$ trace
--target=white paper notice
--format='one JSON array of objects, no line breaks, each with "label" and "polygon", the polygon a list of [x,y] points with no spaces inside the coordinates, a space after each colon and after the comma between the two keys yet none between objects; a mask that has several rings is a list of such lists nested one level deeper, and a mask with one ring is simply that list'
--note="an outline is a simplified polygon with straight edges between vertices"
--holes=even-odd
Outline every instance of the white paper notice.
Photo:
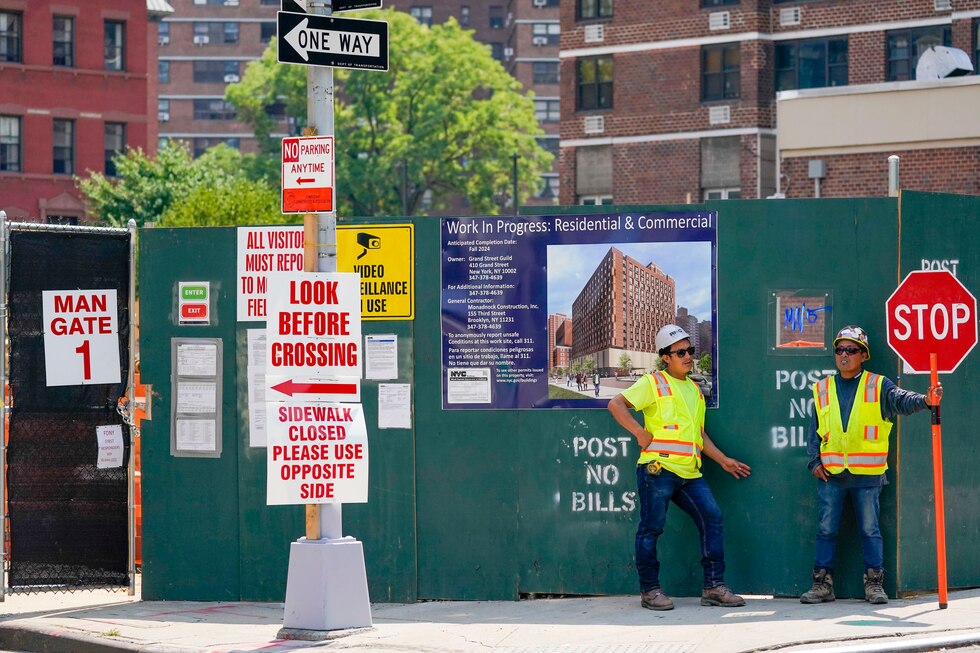
[{"label": "white paper notice", "polygon": [[216,435],[215,420],[211,419],[195,420],[177,419],[175,433],[176,447],[177,451],[216,451]]},{"label": "white paper notice", "polygon": [[382,335],[365,335],[365,378],[370,379],[398,379],[398,363],[397,336],[393,334],[386,334]]},{"label": "white paper notice", "polygon": [[216,413],[216,382],[177,382],[177,400],[176,413]]},{"label": "white paper notice", "polygon": [[247,342],[248,368],[247,372],[248,388],[249,432],[249,447],[266,447],[267,441],[265,382],[267,350],[267,338],[265,329],[248,329],[247,334]]},{"label": "white paper notice", "polygon": [[96,427],[97,440],[98,444],[98,455],[97,468],[101,469],[110,468],[121,467],[123,463],[124,444],[123,439],[123,434],[121,425],[102,425]]},{"label": "white paper notice", "polygon": [[217,375],[217,346],[213,344],[180,344],[177,348],[177,376],[192,376],[213,377]]},{"label": "white paper notice", "polygon": [[491,373],[490,368],[448,368],[447,373],[447,404],[478,403],[491,403]]},{"label": "white paper notice", "polygon": [[410,384],[378,384],[378,429],[403,428],[411,428],[412,424],[411,417],[411,399]]}]

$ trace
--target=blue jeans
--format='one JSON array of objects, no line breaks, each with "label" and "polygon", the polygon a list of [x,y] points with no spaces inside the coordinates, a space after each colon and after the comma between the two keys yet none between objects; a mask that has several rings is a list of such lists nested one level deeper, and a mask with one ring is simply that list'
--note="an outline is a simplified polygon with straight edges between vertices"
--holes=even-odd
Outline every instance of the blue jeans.
[{"label": "blue jeans", "polygon": [[668,506],[671,500],[691,517],[698,529],[700,537],[701,564],[704,570],[704,587],[709,588],[723,584],[725,571],[722,516],[720,508],[715,500],[707,483],[703,478],[685,479],[664,469],[657,475],[649,475],[645,465],[637,465],[638,496],[640,503],[640,520],[636,536],[636,568],[638,573],[641,591],[660,588],[659,575],[660,565],[657,556],[656,547],[659,536],[663,533]]},{"label": "blue jeans", "polygon": [[861,536],[862,550],[866,569],[881,570],[883,565],[883,543],[879,528],[879,499],[881,487],[846,488],[832,481],[828,482],[818,481],[818,499],[819,521],[816,543],[814,570],[825,569],[832,572],[834,567],[838,534],[846,496],[850,494]]}]

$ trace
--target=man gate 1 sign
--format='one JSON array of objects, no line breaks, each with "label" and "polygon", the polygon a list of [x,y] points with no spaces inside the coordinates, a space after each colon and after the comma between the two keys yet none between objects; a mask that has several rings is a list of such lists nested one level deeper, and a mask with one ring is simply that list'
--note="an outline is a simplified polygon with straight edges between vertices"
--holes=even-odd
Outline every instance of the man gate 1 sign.
[{"label": "man gate 1 sign", "polygon": [[930,373],[930,353],[938,354],[938,372],[952,372],[977,343],[977,299],[948,271],[913,271],[906,277],[886,302],[886,320],[888,344],[916,373]]},{"label": "man gate 1 sign", "polygon": [[119,383],[121,379],[117,314],[117,295],[115,289],[100,290],[61,290],[42,291],[42,314],[44,322],[44,341],[46,385],[57,386]]}]

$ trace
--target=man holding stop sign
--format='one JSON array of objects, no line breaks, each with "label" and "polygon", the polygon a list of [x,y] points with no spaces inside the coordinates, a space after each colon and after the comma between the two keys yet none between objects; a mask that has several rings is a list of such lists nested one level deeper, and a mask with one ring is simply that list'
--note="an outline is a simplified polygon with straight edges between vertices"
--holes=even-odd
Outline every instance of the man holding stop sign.
[{"label": "man holding stop sign", "polygon": [[888,597],[884,590],[883,545],[879,525],[879,500],[881,489],[887,482],[886,476],[889,435],[895,416],[918,412],[939,401],[943,387],[937,382],[926,395],[900,389],[888,378],[864,370],[864,363],[871,358],[867,334],[861,327],[850,325],[841,329],[834,340],[834,351],[837,374],[825,378],[813,385],[814,409],[807,440],[808,464],[811,474],[819,481],[817,489],[819,520],[811,588],[800,596],[800,601],[807,604],[834,601],[833,578],[838,532],[846,498],[851,497],[861,535],[862,550],[866,571],[864,575],[865,599],[872,604],[888,603]]}]

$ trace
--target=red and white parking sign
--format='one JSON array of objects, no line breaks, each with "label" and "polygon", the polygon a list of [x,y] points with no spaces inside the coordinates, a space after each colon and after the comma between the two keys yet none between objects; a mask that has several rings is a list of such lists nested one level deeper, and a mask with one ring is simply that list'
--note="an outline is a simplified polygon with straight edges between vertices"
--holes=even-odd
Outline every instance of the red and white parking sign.
[{"label": "red and white parking sign", "polygon": [[291,137],[282,139],[282,214],[328,212],[333,210],[334,162],[334,146],[333,136],[315,136],[311,137]]},{"label": "red and white parking sign", "polygon": [[121,379],[117,314],[117,294],[115,289],[87,290],[42,291],[42,315],[43,321],[46,386],[58,386],[119,383]]},{"label": "red and white parking sign", "polygon": [[359,404],[324,403],[311,405],[270,404],[268,427],[267,466],[267,505],[282,505],[326,503],[367,503],[368,489],[368,440],[362,408]]}]

